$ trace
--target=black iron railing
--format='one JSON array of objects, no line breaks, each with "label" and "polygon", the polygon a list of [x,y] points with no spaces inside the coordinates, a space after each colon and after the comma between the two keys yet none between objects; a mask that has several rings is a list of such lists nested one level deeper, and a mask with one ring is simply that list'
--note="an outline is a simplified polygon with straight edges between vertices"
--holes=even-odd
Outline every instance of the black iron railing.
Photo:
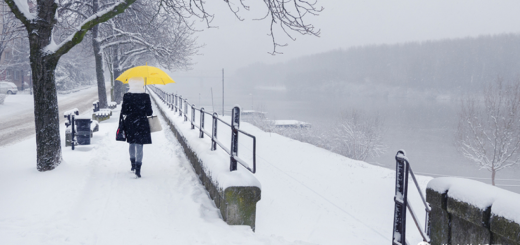
[{"label": "black iron railing", "polygon": [[[256,137],[244,131],[240,130],[240,108],[236,106],[232,110],[232,114],[231,123],[228,123],[219,118],[217,112],[211,113],[207,112],[202,108],[196,108],[194,104],[189,104],[186,98],[176,94],[168,93],[154,86],[149,86],[154,93],[158,95],[161,100],[167,105],[169,109],[179,114],[179,116],[184,117],[184,121],[190,121],[191,125],[191,129],[199,128],[199,138],[204,138],[204,134],[211,138],[211,150],[213,151],[217,149],[217,145],[230,156],[230,171],[237,170],[237,163],[239,163],[245,168],[254,173],[256,173]],[[249,164],[238,156],[238,135],[240,134],[247,136],[251,138],[253,143],[252,148],[252,169]],[[231,144],[229,148],[219,141],[217,128],[220,123],[231,128]],[[212,117],[212,129],[210,134],[205,128],[205,115],[208,115]],[[196,123],[196,113],[199,112],[199,124]]]},{"label": "black iron railing", "polygon": [[[431,210],[430,206],[426,201],[424,196],[418,184],[409,162],[405,155],[404,150],[399,150],[396,155],[396,184],[394,200],[395,204],[394,214],[393,233],[392,245],[398,245],[409,244],[406,241],[406,209],[408,209],[422,237],[424,242],[430,243],[430,225],[428,217]],[[408,194],[408,176],[411,176],[420,195],[426,211],[426,215],[424,231],[420,227],[417,217],[411,205],[407,200]]]}]

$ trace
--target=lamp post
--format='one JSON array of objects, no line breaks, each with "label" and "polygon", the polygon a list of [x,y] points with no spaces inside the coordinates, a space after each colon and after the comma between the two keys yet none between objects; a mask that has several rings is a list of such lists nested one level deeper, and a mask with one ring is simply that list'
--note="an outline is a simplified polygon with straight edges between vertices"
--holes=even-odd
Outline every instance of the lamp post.
[{"label": "lamp post", "polygon": [[252,105],[251,110],[254,110],[253,105],[253,95],[254,94],[250,93],[251,97],[251,107]]}]

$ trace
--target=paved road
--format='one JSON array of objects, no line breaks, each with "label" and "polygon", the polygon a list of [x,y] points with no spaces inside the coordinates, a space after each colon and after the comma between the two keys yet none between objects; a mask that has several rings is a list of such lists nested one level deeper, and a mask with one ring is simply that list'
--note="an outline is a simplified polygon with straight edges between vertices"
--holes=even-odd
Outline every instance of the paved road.
[{"label": "paved road", "polygon": [[[31,110],[23,112],[14,116],[10,116],[9,118],[0,118],[0,146],[2,146],[20,141],[29,137],[35,134],[34,113],[32,109]],[[93,109],[92,108],[92,102],[97,99],[97,89],[89,89],[86,91],[77,92],[78,96],[70,96],[65,99],[58,99],[60,119],[60,123],[64,123],[63,112],[77,107],[80,113]]]}]

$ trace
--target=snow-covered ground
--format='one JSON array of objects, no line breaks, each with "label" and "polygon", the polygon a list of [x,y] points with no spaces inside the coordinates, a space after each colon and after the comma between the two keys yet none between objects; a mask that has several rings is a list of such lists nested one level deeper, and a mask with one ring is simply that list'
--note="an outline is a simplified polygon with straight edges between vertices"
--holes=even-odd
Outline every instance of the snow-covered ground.
[{"label": "snow-covered ground", "polygon": [[[394,171],[349,159],[319,148],[274,134],[266,133],[247,123],[242,123],[241,128],[257,137],[257,177],[262,187],[262,196],[257,206],[256,233],[252,232],[248,226],[229,226],[219,218],[219,213],[182,152],[181,147],[171,132],[166,130],[152,134],[153,145],[145,145],[142,173],[143,178],[136,180],[130,170],[127,143],[114,141],[119,113],[119,106],[110,120],[100,122],[100,131],[95,133],[90,146],[78,146],[74,152],[69,148],[63,148],[63,163],[53,171],[41,173],[36,170],[34,137],[0,148],[0,236],[3,244],[379,244],[390,243],[392,235],[394,183],[395,179]],[[413,226],[413,222],[408,222],[409,242],[416,245],[420,240]],[[415,191],[411,188],[411,201],[417,211],[423,210]],[[196,133],[191,130],[188,123],[178,122],[186,134]],[[423,190],[430,177],[418,177]],[[32,108],[32,102],[20,107]],[[424,216],[424,212],[418,212],[421,221]],[[162,118],[163,130],[168,128]]]},{"label": "snow-covered ground", "polygon": [[[0,104],[0,146],[23,140],[35,133],[34,124],[33,96],[25,91],[14,95],[10,95],[5,99],[4,104]],[[78,108],[80,112],[92,109],[93,96],[97,96],[97,87],[91,87],[89,88],[83,88],[81,92],[76,93],[62,94],[58,94],[58,102],[60,114],[60,121],[64,123],[63,112],[74,108]]]}]

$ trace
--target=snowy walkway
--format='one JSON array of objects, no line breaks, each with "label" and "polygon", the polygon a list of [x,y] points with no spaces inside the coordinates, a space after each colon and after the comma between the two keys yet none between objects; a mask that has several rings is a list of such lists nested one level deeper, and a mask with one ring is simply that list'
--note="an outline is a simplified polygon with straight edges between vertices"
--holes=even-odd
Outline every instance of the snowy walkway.
[{"label": "snowy walkway", "polygon": [[[143,178],[137,180],[131,172],[128,154],[128,144],[114,141],[119,109],[112,118],[100,124],[100,131],[94,134],[91,146],[78,146],[74,152],[70,148],[63,148],[64,162],[53,171],[42,173],[36,171],[34,155],[34,138],[9,146],[0,148],[1,161],[0,182],[0,236],[3,244],[290,244],[280,239],[273,239],[255,234],[247,226],[229,226],[219,218],[219,212],[207,194],[182,152],[180,146],[170,131],[164,130],[152,135],[153,145],[145,145],[142,173]],[[163,128],[167,128],[163,121]]]}]

